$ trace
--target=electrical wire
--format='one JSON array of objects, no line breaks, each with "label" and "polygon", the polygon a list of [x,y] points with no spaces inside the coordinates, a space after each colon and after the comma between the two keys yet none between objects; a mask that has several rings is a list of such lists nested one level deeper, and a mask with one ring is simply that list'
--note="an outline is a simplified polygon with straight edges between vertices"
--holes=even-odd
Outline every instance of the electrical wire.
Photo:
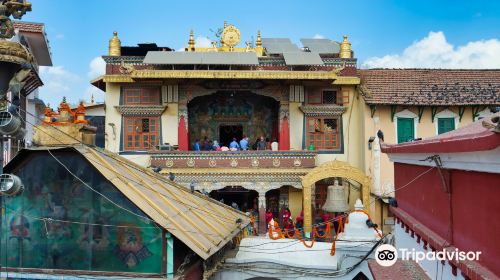
[{"label": "electrical wire", "polygon": [[[47,152],[62,166],[74,177],[90,189],[103,197],[114,205],[126,211],[139,217],[150,221],[155,223],[155,221],[147,217],[134,213],[127,209],[120,206],[104,195],[93,188],[75,174],[63,163],[54,155],[51,153],[50,149],[46,149]],[[155,190],[142,185],[142,184],[132,179],[129,180],[136,182],[140,186],[144,187],[161,195],[165,196],[165,195]],[[176,229],[171,229],[165,228],[171,230],[178,230],[182,232],[188,232],[188,231]],[[52,218],[47,218],[37,217],[46,221]],[[82,224],[82,222],[64,221],[65,222],[79,223]],[[315,224],[316,226],[325,224],[326,222]],[[340,217],[337,217],[331,220],[332,222]],[[192,206],[188,204],[189,207],[197,209],[197,208]],[[203,232],[203,234],[212,235],[212,234]],[[183,203],[184,202],[174,199],[173,200]],[[200,232],[191,232],[195,233],[202,234]],[[24,121],[32,125],[34,125],[30,123],[25,120]],[[85,224],[91,225],[93,224],[86,223]],[[198,210],[207,211],[202,209]],[[100,165],[106,168],[106,166]],[[142,173],[150,175],[144,172]],[[181,214],[177,213],[176,215]],[[171,199],[173,198],[167,197]],[[114,170],[109,170],[112,171]],[[229,220],[232,221],[234,220]],[[213,235],[216,236],[218,235]]]},{"label": "electrical wire", "polygon": [[[49,126],[61,132],[77,141],[81,144],[100,153],[117,161],[125,164],[131,167],[152,178],[161,180],[169,184],[174,184],[170,181],[167,182],[166,179],[161,176],[158,177],[143,170],[139,169],[135,166],[123,161],[119,160],[114,157],[111,157],[106,153],[92,147],[90,147],[78,139],[77,139],[52,125]],[[166,194],[161,193],[156,190],[143,185],[142,183],[138,182],[133,179],[127,178],[129,180],[135,183],[139,186],[143,187],[158,194],[170,199],[186,205],[191,208],[206,212],[212,215],[219,216],[206,210],[192,205],[165,195]],[[91,161],[97,164],[120,176],[123,175],[96,161]],[[320,226],[326,224],[328,221],[317,223],[312,226]],[[58,139],[43,130],[39,130],[45,133],[57,140],[63,143],[62,141]],[[70,170],[63,163],[56,159],[58,162],[68,170]],[[38,128],[35,125],[23,119],[26,123],[31,124],[34,128]],[[218,217],[225,219],[232,222],[234,221],[223,216]],[[182,190],[186,192],[185,187],[179,186]],[[49,152],[54,158],[56,157],[53,154]],[[29,113],[29,112],[23,110],[24,112]],[[207,205],[211,202],[207,202],[206,206]],[[330,220],[330,221],[334,221],[336,219]],[[296,229],[302,229],[301,227]],[[76,175],[71,174],[75,177]],[[23,117],[19,116],[21,119]],[[177,213],[177,215],[181,213]],[[49,151],[49,149],[46,150]]]},{"label": "electrical wire", "polygon": [[[141,183],[129,178],[126,178],[130,181],[134,182],[139,186],[145,188],[171,200],[173,200],[187,206],[189,210],[191,208],[206,212],[221,219],[231,222],[234,222],[235,220],[217,214],[195,206],[191,204],[187,203],[161,193],[154,189],[145,186]],[[92,147],[89,147],[82,142],[75,138],[70,135],[66,134],[67,135],[78,141],[83,145],[91,149],[115,160],[121,163],[127,164],[128,166],[133,168],[137,170],[143,174],[147,175],[154,179],[161,180],[165,179],[161,176],[163,178],[154,177],[143,170],[139,169],[138,168],[123,161],[119,160],[114,157],[111,157],[105,153],[98,150]],[[87,159],[93,163],[97,164],[111,172],[116,174],[119,177],[123,177],[123,175],[99,162]],[[41,131],[63,144],[64,142],[50,134],[40,129],[38,130]],[[52,153],[51,155],[60,164],[68,170],[70,170],[66,166],[59,161]],[[33,124],[19,116],[22,120],[29,124],[31,124],[34,128],[39,129]],[[183,191],[188,192],[185,188],[181,186],[175,186]],[[58,129],[54,126],[49,126],[61,132],[66,133]],[[172,181],[168,182],[164,181],[170,185],[175,185]],[[208,202],[202,206],[209,205],[210,201],[206,201]],[[182,214],[178,212],[175,216]],[[80,180],[80,178],[74,177]],[[50,150],[46,149],[48,151]]]},{"label": "electrical wire", "polygon": [[[148,226],[123,225],[108,224],[98,223],[92,223],[76,221],[57,219],[46,217],[33,216],[28,214],[22,213],[22,214],[12,209],[6,209],[17,216],[22,216],[47,223],[57,222],[60,223],[66,223],[82,225],[97,226],[107,227],[126,228],[152,228],[161,229],[156,226]],[[178,229],[174,228],[170,228],[166,227],[165,229],[171,231],[179,231],[187,233],[202,234],[206,235],[219,236],[219,235],[202,232],[183,230]]]}]

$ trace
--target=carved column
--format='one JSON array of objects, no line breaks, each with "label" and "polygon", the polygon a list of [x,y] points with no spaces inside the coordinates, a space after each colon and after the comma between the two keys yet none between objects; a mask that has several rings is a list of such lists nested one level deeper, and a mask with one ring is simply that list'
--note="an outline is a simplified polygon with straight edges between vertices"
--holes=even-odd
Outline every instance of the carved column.
[{"label": "carved column", "polygon": [[266,196],[265,198],[266,191],[264,190],[258,190],[259,195],[258,200],[259,206],[258,204],[259,210],[259,226],[258,228],[259,234],[265,234],[266,232],[266,221],[265,217],[266,209]]}]

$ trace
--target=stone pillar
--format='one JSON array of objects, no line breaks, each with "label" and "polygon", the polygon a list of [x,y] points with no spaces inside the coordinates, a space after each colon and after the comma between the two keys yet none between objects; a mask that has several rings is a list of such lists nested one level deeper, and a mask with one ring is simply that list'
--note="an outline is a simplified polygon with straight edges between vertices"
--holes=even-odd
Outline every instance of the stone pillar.
[{"label": "stone pillar", "polygon": [[259,222],[258,233],[261,234],[265,234],[266,232],[266,221],[265,217],[266,209],[266,198],[265,196],[266,192],[264,191],[259,191],[258,203],[259,211]]}]

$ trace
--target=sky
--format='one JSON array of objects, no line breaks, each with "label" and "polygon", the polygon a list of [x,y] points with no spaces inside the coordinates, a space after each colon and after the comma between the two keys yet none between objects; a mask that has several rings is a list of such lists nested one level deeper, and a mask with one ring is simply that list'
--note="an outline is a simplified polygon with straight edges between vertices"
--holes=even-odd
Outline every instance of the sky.
[{"label": "sky", "polygon": [[152,42],[178,50],[186,46],[190,29],[194,31],[198,46],[205,45],[216,38],[211,30],[222,27],[224,20],[240,29],[242,42],[254,40],[259,29],[263,37],[274,37],[289,38],[300,46],[299,38],[326,38],[341,42],[343,34],[348,36],[360,68],[500,68],[500,1],[461,1],[364,0],[338,1],[334,0],[314,1],[277,0],[273,1],[168,1],[106,0],[31,0],[33,11],[25,15],[23,21],[44,22],[52,53],[53,67],[42,67],[40,73],[45,85],[40,90],[40,98],[55,108],[65,95],[69,102],[76,103],[82,99],[88,102],[92,93],[97,101],[103,101],[105,93],[91,86],[89,81],[103,73],[105,64],[100,57],[107,54],[108,42],[114,30],[118,32],[122,45],[130,46],[145,42]]}]

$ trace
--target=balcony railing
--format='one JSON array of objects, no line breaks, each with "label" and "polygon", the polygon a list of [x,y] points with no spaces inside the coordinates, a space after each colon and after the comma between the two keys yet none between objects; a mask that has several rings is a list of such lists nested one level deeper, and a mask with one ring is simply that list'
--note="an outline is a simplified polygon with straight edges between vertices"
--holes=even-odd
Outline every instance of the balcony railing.
[{"label": "balcony railing", "polygon": [[315,162],[317,153],[312,151],[229,151],[225,152],[219,151],[150,151],[151,161],[152,166],[171,168],[311,168],[315,167]]}]

